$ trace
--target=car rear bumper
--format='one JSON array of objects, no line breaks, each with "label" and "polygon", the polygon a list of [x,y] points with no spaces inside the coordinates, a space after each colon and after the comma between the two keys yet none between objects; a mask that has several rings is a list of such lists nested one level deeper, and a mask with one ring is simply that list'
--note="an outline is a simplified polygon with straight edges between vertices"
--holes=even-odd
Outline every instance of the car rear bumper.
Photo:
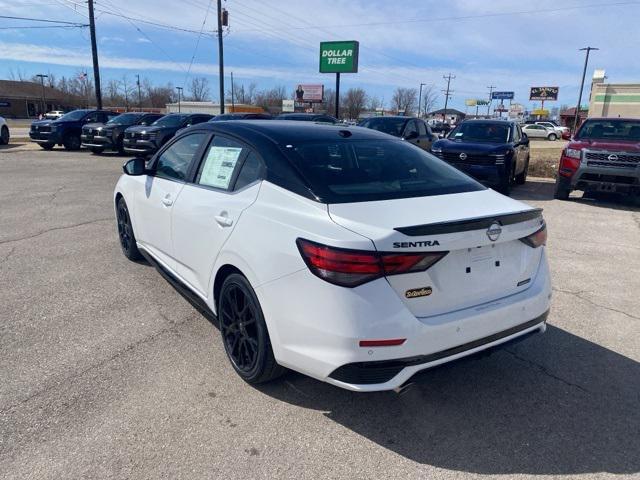
[{"label": "car rear bumper", "polygon": [[[276,359],[281,365],[346,389],[364,392],[396,389],[418,372],[513,340],[531,333],[545,330],[545,322],[551,299],[551,286],[546,257],[543,251],[538,270],[529,287],[515,294],[486,303],[429,317],[415,317],[385,279],[379,279],[352,289],[337,287],[321,280],[305,269],[283,278],[258,287],[256,291],[265,315]],[[360,340],[406,339],[402,345],[385,347],[359,347]]]}]

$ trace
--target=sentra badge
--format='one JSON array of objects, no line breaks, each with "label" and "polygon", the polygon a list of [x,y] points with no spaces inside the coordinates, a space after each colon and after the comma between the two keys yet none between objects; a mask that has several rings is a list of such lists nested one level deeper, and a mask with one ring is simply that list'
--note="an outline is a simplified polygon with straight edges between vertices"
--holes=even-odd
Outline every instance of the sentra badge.
[{"label": "sentra badge", "polygon": [[405,293],[405,297],[408,298],[415,298],[419,297],[428,296],[432,294],[432,287],[428,286],[426,287],[418,288],[407,290]]}]

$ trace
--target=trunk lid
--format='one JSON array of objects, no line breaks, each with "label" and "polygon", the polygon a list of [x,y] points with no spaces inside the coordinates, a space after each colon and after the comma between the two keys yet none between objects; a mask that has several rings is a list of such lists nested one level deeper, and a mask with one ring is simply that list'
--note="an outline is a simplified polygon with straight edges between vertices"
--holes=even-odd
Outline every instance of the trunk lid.
[{"label": "trunk lid", "polygon": [[518,240],[537,231],[542,225],[541,211],[488,189],[482,191],[371,202],[332,204],[328,206],[330,217],[338,224],[371,240],[378,251],[389,252],[448,251],[447,255],[426,271],[388,276],[387,280],[412,313],[419,317],[427,317],[493,301],[530,287],[538,267],[542,249],[535,249]]}]

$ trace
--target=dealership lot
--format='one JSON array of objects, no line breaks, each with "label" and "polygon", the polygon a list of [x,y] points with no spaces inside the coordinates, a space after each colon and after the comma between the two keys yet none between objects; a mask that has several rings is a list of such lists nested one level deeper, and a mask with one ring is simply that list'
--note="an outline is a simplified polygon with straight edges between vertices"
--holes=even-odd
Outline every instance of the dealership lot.
[{"label": "dealership lot", "polygon": [[547,333],[483,358],[469,359],[425,373],[404,393],[353,394],[296,374],[256,389],[245,384],[231,371],[216,328],[147,265],[130,263],[120,253],[113,216],[112,193],[123,157],[20,147],[0,151],[0,276],[3,286],[0,292],[0,468],[5,478],[344,478],[455,478],[488,474],[605,477],[611,474],[637,475],[640,471],[640,323],[640,209],[614,199],[553,201],[551,182],[534,178],[514,190],[514,196],[544,209],[549,229],[548,249],[554,284],[554,297]]}]

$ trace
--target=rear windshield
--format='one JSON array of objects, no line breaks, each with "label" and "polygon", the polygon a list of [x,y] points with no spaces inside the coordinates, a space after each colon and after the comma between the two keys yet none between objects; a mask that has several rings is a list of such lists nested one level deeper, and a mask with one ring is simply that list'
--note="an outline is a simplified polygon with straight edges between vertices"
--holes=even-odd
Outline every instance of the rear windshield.
[{"label": "rear windshield", "polygon": [[343,141],[316,143],[304,143],[287,148],[290,158],[299,169],[316,195],[326,203],[341,203],[439,195],[484,190],[482,185],[439,159],[408,143],[397,140],[344,140]]},{"label": "rear windshield", "polygon": [[587,120],[582,126],[575,138],[584,139],[617,140],[640,141],[640,120],[625,120],[608,119],[604,120]]},{"label": "rear windshield", "polygon": [[363,127],[379,131],[399,137],[402,135],[407,119],[401,118],[372,118],[364,121],[359,125]]},{"label": "rear windshield", "polygon": [[157,126],[172,127],[176,127],[181,125],[187,117],[187,115],[174,114],[170,114],[163,117],[155,121],[152,125]]},{"label": "rear windshield", "polygon": [[472,122],[463,122],[454,129],[449,135],[449,140],[488,143],[507,143],[509,139],[510,126],[507,124]]},{"label": "rear windshield", "polygon": [[88,110],[74,110],[62,116],[59,120],[70,121],[75,121],[83,119],[85,115],[90,111]]}]

